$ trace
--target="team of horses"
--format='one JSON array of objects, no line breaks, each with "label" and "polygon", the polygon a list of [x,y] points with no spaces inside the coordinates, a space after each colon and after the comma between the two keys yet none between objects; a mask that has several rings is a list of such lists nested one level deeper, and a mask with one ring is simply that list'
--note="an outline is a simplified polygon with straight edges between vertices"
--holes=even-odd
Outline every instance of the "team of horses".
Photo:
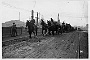
[{"label": "team of horses", "polygon": [[[47,24],[43,19],[41,19],[41,23],[40,23],[42,26],[42,34],[43,36],[48,35],[52,35],[65,33],[76,30],[69,24],[67,23],[62,22],[64,23],[60,24],[56,21],[54,21],[51,17],[51,20],[47,20]],[[33,20],[29,21],[27,19],[26,26],[27,28],[28,26],[28,31],[30,36],[29,36],[31,39],[31,34],[34,33],[34,37],[37,36],[37,32],[38,28],[37,25],[34,24],[35,22],[34,18]]]}]

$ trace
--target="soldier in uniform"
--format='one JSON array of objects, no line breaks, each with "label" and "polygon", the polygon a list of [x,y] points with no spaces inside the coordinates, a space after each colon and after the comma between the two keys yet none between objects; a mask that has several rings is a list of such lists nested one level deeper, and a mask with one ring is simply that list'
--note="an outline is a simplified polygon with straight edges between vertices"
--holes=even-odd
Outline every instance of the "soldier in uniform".
[{"label": "soldier in uniform", "polygon": [[30,21],[34,26],[35,20],[35,19],[33,19]]},{"label": "soldier in uniform", "polygon": [[54,22],[52,18],[51,19],[51,26],[55,25],[54,24]]},{"label": "soldier in uniform", "polygon": [[37,36],[37,30],[38,28],[35,24],[35,19],[33,19],[30,21],[34,28],[34,31]]},{"label": "soldier in uniform", "polygon": [[12,34],[13,38],[15,36],[17,36],[17,29],[16,31],[17,28],[15,23],[13,23],[12,28]]}]

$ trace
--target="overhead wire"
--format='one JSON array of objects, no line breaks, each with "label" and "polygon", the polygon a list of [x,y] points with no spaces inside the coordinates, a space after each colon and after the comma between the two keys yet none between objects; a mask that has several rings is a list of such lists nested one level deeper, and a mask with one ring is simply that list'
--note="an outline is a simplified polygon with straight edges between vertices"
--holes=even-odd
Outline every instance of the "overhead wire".
[{"label": "overhead wire", "polygon": [[26,9],[17,7],[8,3],[4,2],[1,3],[5,6],[3,7],[8,7],[17,9],[24,10],[24,11],[31,12],[31,11]]},{"label": "overhead wire", "polygon": [[[8,3],[4,2],[1,3],[5,6],[3,7],[8,7],[14,9],[12,8],[25,11],[30,12],[32,12],[32,11],[22,8],[17,7]],[[34,1],[35,3],[33,7],[34,9],[36,5],[36,0]],[[41,17],[40,18],[43,16],[44,17],[46,16],[44,16],[40,13],[39,13]],[[36,13],[38,12],[33,12],[35,13]]]}]

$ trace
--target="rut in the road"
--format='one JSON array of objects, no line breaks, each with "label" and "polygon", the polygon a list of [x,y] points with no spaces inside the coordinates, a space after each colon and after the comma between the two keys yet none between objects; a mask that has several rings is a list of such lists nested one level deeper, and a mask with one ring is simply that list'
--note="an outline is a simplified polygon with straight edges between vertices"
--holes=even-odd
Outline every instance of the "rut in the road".
[{"label": "rut in the road", "polygon": [[[57,37],[56,35],[55,42],[54,46],[57,51],[63,50],[62,51],[66,52],[65,56],[66,54],[67,56],[70,52],[70,54],[75,54],[76,55],[77,46],[79,45],[75,44],[78,42],[78,33],[74,32],[70,33],[67,33]],[[75,57],[74,55],[73,57]],[[59,52],[58,51],[58,53],[59,53]],[[68,53],[68,54],[67,55],[67,53]]]},{"label": "rut in the road", "polygon": [[[69,35],[68,38],[65,40],[66,41],[66,44],[64,46],[63,50],[67,51],[68,53],[71,53],[72,52],[73,53],[73,51],[75,52],[76,49],[75,49],[75,45],[76,45],[75,42],[77,42],[78,41],[78,33],[77,32],[74,32]],[[77,46],[76,46],[77,47]],[[75,49],[75,50],[74,50]]]},{"label": "rut in the road", "polygon": [[[9,54],[11,53],[6,52],[4,56],[8,57],[14,58],[18,57],[16,58],[76,58],[77,57],[77,53],[76,52],[78,48],[77,49],[78,43],[78,33],[76,32],[73,32],[69,33],[64,33],[61,35],[56,36],[58,35],[56,35],[52,37],[50,36],[51,37],[46,37],[45,36],[46,40],[41,40],[41,42],[35,42],[31,44],[30,41],[25,42],[22,44],[25,44],[21,46],[20,44],[20,47],[17,47],[22,49],[17,50],[19,49],[16,50],[18,51],[14,52],[14,55],[12,51],[16,51],[15,50],[9,51],[12,52],[12,54],[11,55]],[[27,47],[31,49],[29,49],[25,48]],[[21,53],[21,54],[18,53],[22,52]],[[9,55],[10,55],[9,57],[8,55]],[[12,57],[10,56],[13,55],[12,56]]]}]

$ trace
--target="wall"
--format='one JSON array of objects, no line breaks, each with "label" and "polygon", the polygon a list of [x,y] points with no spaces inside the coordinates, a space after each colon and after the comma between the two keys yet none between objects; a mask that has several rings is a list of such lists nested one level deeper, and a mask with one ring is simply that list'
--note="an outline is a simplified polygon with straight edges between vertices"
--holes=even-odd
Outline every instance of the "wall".
[{"label": "wall", "polygon": [[[10,37],[11,35],[11,27],[2,27],[2,37]],[[20,35],[24,29],[23,27],[17,27],[17,31],[18,35]]]}]

